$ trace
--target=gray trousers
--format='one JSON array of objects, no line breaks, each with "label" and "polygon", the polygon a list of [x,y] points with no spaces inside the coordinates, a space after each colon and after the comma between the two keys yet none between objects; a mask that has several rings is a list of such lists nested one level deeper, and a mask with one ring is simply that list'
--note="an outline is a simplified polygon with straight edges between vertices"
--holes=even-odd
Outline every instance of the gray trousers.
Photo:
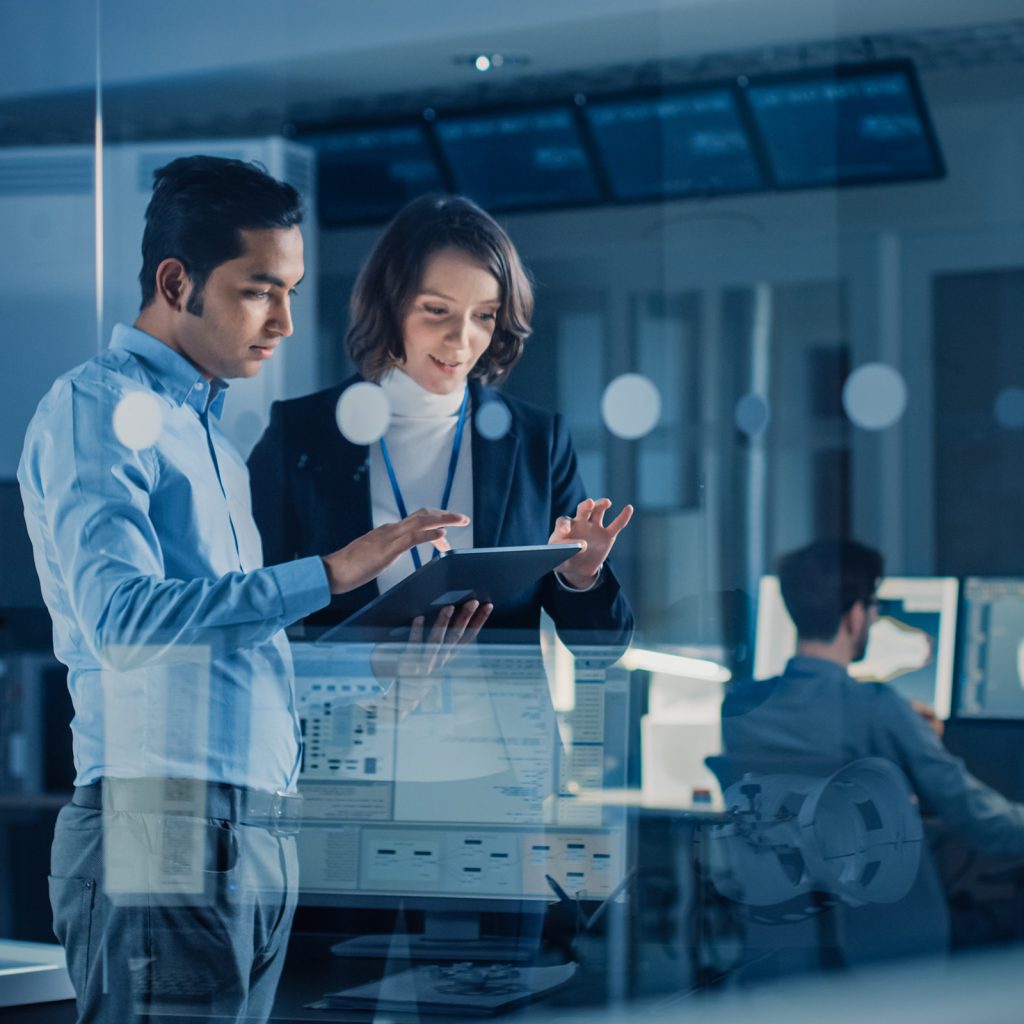
[{"label": "gray trousers", "polygon": [[51,857],[50,893],[55,935],[64,947],[81,1024],[138,1024],[176,1020],[265,1021],[269,1016],[283,965],[297,897],[298,871],[294,837],[275,835],[263,828],[216,819],[98,810],[71,802],[58,815]]}]

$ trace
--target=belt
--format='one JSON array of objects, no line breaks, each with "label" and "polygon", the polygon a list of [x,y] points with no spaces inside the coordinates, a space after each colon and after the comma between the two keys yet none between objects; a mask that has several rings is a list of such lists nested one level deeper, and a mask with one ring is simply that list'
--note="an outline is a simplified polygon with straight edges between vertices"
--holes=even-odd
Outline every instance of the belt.
[{"label": "belt", "polygon": [[299,794],[275,793],[217,782],[172,778],[123,779],[106,777],[98,782],[76,788],[71,802],[88,809],[212,818],[269,829],[274,835],[296,835],[301,824],[303,797]]}]

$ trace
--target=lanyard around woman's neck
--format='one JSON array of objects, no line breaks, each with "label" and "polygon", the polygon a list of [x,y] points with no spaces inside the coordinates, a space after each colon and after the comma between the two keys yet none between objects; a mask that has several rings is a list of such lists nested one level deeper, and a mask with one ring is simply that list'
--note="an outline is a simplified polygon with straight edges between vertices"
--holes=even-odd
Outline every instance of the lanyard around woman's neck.
[{"label": "lanyard around woman's neck", "polygon": [[[445,486],[440,506],[441,510],[446,510],[451,494],[467,416],[469,390],[467,386],[460,407]],[[380,442],[381,451],[398,510],[401,518],[406,518],[408,513],[388,449],[385,439],[381,437]],[[413,547],[410,552],[416,569],[421,568],[422,562],[416,547]],[[435,548],[432,558],[439,557],[440,552]]]}]

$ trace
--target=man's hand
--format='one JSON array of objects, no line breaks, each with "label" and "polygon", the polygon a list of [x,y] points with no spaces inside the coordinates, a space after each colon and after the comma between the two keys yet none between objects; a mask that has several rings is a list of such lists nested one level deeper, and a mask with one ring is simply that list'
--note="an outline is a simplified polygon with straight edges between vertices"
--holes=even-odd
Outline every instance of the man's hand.
[{"label": "man's hand", "polygon": [[630,521],[634,510],[628,503],[606,527],[603,520],[612,503],[610,499],[603,498],[596,501],[588,498],[578,504],[575,517],[562,516],[558,519],[548,543],[553,544],[583,541],[585,545],[584,549],[558,567],[557,572],[569,585],[578,589],[585,589],[592,584],[610,552],[618,535]]},{"label": "man's hand", "polygon": [[374,579],[403,553],[420,544],[444,542],[445,527],[469,525],[470,518],[463,514],[430,509],[420,509],[398,522],[382,525],[322,559],[325,566],[331,594],[340,594],[353,590]]}]

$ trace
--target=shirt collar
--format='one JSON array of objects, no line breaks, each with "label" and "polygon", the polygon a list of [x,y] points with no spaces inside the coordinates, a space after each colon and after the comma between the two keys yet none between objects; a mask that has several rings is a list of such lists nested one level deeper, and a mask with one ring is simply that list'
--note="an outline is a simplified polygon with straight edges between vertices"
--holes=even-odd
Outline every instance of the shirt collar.
[{"label": "shirt collar", "polygon": [[786,675],[796,675],[813,676],[819,678],[830,678],[843,681],[850,681],[852,678],[846,668],[834,661],[827,659],[802,655],[797,655],[788,660],[785,672]]},{"label": "shirt collar", "polygon": [[186,359],[166,344],[142,330],[119,323],[113,329],[110,348],[126,350],[138,358],[153,374],[164,391],[179,405],[187,404],[200,414],[207,410],[218,419],[221,415],[224,403],[224,396],[228,386],[227,382],[219,378],[209,381]]}]

